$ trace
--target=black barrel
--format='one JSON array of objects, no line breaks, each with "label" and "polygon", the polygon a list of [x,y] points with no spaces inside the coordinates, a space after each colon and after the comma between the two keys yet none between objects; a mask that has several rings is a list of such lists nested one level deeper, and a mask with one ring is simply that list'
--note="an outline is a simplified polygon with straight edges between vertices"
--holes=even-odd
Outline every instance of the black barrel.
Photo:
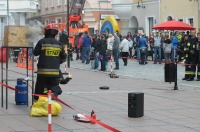
[{"label": "black barrel", "polygon": [[128,93],[128,117],[137,117],[135,118],[139,117],[142,117],[144,114],[144,93]]},{"label": "black barrel", "polygon": [[175,64],[171,63],[172,64],[165,64],[164,72],[165,82],[175,82],[175,75],[177,74],[175,74],[177,71]]}]

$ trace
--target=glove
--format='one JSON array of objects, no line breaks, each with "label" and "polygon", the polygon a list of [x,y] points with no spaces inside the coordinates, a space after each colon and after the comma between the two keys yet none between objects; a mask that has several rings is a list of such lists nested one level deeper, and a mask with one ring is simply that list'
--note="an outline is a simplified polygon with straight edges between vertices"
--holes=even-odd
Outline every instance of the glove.
[{"label": "glove", "polygon": [[67,77],[66,79],[62,79],[60,80],[60,84],[66,84],[73,78]]}]

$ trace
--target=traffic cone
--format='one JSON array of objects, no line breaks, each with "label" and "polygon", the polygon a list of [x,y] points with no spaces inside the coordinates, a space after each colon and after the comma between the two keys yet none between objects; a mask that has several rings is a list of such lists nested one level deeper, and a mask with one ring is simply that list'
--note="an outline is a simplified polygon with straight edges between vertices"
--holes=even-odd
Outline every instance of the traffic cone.
[{"label": "traffic cone", "polygon": [[23,56],[22,59],[22,64],[21,68],[26,68],[26,56]]},{"label": "traffic cone", "polygon": [[16,67],[21,67],[21,56],[19,52],[17,59],[16,57],[17,61]]},{"label": "traffic cone", "polygon": [[32,65],[32,60],[29,56],[28,61],[28,69],[30,70],[34,70],[34,67]]}]

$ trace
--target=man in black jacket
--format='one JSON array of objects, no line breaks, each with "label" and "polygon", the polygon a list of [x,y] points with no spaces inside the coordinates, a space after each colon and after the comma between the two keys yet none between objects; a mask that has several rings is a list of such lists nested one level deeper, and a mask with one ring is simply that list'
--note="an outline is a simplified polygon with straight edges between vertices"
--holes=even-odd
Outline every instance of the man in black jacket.
[{"label": "man in black jacket", "polygon": [[[43,39],[39,40],[33,52],[33,53],[35,56],[39,56],[39,60],[37,66],[37,77],[35,89],[35,94],[43,94],[44,89],[45,87],[49,90],[51,90],[55,97],[56,96],[60,95],[62,92],[61,88],[59,86],[59,75],[60,63],[66,61],[66,54],[64,50],[63,45],[55,39],[55,37],[58,33],[58,31],[53,24],[50,24],[46,26],[45,31],[45,36]],[[34,100],[38,100],[38,96],[34,96]]]}]

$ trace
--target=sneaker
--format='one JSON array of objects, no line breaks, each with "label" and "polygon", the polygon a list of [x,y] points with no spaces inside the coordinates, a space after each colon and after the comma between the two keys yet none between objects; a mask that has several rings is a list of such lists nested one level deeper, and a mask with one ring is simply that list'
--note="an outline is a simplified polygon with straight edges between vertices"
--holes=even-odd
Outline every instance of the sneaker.
[{"label": "sneaker", "polygon": [[153,64],[157,64],[155,61]]},{"label": "sneaker", "polygon": [[114,68],[114,70],[119,70],[119,68]]},{"label": "sneaker", "polygon": [[197,77],[196,81],[200,81],[199,77],[198,79]]}]

